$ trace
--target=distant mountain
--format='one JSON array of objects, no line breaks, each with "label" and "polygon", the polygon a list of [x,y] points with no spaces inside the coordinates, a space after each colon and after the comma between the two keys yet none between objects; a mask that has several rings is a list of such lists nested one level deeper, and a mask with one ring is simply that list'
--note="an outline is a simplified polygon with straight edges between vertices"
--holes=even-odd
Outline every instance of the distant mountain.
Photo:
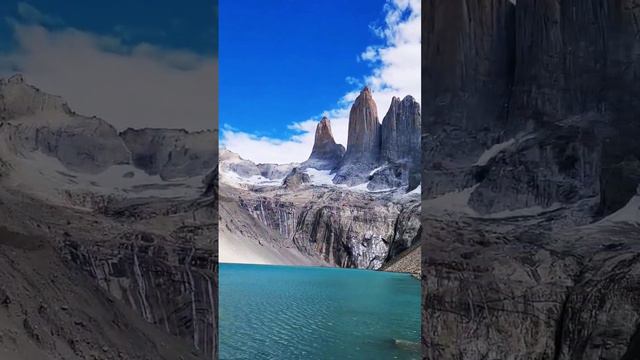
[{"label": "distant mountain", "polygon": [[[346,150],[334,140],[329,119],[325,117],[318,123],[310,157],[300,164],[273,165],[253,163],[228,150],[222,150],[220,157],[220,242],[221,262],[256,262],[270,264],[285,264],[318,265],[391,270],[419,273],[421,225],[418,220],[420,211],[420,107],[413,97],[394,98],[382,124],[378,122],[376,106],[370,90],[365,87],[352,106],[349,127],[348,145]],[[278,167],[281,171],[264,171]]]}]

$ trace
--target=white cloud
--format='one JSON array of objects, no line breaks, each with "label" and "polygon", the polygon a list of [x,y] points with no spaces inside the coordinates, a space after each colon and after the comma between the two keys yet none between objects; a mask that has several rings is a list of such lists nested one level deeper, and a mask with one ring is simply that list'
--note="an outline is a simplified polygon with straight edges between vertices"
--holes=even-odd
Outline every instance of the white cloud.
[{"label": "white cloud", "polygon": [[[352,77],[347,78],[346,82],[357,87],[338,100],[335,108],[324,111],[320,114],[330,117],[334,136],[337,142],[347,146],[348,118],[350,106],[357,96],[363,84],[367,84],[372,91],[377,105],[379,118],[381,122],[389,107],[393,96],[403,97],[410,94],[420,103],[421,96],[421,0],[387,0],[385,7],[385,18],[383,27],[371,29],[382,39],[383,44],[367,46],[357,59],[372,64],[371,74],[360,80]],[[299,133],[285,140],[257,136],[230,128],[222,129],[221,144],[230,150],[240,154],[243,158],[258,162],[282,163],[299,162],[306,160],[311,152],[317,120],[311,119],[292,124],[290,128],[300,131]]]},{"label": "white cloud", "polygon": [[[148,127],[184,128],[190,130],[211,129],[217,126],[217,61],[212,57],[203,56],[187,51],[168,49],[149,44],[141,43],[134,46],[126,46],[118,38],[99,35],[71,28],[53,30],[40,25],[22,23],[10,20],[18,48],[9,54],[0,54],[0,77],[7,77],[16,72],[24,73],[26,81],[47,92],[62,96],[76,112],[85,115],[96,115],[108,121],[118,129]],[[23,11],[31,12],[31,17],[47,17],[30,6],[23,6]]]}]

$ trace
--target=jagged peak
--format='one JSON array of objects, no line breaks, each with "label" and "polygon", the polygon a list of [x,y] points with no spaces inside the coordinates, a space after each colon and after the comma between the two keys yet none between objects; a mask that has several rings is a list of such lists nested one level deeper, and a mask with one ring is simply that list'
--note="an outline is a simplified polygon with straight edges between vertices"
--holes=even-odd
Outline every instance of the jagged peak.
[{"label": "jagged peak", "polygon": [[[375,101],[369,88],[366,85],[355,100],[351,108],[351,113],[356,109],[364,107],[365,108],[370,108],[373,115],[377,114],[377,106]],[[377,122],[377,116],[375,116],[376,120]]]},{"label": "jagged peak", "polygon": [[324,116],[317,125],[315,133],[315,139],[314,146],[320,142],[330,141],[335,143],[333,136],[331,127],[331,123],[328,117]]},{"label": "jagged peak", "polygon": [[21,74],[19,73],[12,76],[7,79],[7,83],[12,84],[22,84],[26,81],[24,81],[24,76]]},{"label": "jagged peak", "polygon": [[413,102],[418,103],[416,99],[411,95],[406,95],[402,100],[402,102]]},{"label": "jagged peak", "polygon": [[44,92],[37,87],[28,83],[23,75],[18,73],[6,79],[0,79],[0,92],[2,99],[3,106],[9,117],[17,117],[34,114],[40,112],[55,112],[72,115],[74,114],[67,103],[62,97]]}]

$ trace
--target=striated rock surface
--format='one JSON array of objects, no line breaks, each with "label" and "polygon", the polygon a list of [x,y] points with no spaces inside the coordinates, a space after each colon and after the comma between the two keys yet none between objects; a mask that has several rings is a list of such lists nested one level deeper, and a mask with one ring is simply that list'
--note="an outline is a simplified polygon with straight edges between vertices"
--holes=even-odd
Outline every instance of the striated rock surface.
[{"label": "striated rock surface", "polygon": [[353,185],[364,182],[367,178],[367,174],[376,167],[380,160],[380,124],[378,118],[376,105],[370,90],[366,86],[356,99],[350,110],[349,118],[348,139],[347,148],[334,180],[335,183]]},{"label": "striated rock surface", "polygon": [[634,119],[640,108],[637,74],[640,58],[632,49],[638,48],[638,8],[628,1],[552,1],[511,3],[507,1],[429,1],[425,4],[423,62],[424,83],[422,216],[423,226],[423,347],[425,359],[637,359],[640,316],[637,270],[639,208],[637,192],[640,149],[635,140],[640,133],[640,123]]},{"label": "striated rock surface", "polygon": [[[355,268],[378,269],[387,263],[404,256],[409,248],[415,249],[420,240],[419,203],[417,194],[359,192],[333,185],[317,185],[312,177],[299,168],[294,168],[281,185],[241,187],[232,182],[227,183],[222,176],[221,187],[222,198],[220,204],[221,242],[229,241],[228,247],[244,245],[245,251],[270,252],[253,260],[267,263],[312,264]],[[397,267],[413,273],[419,267],[419,258],[413,256],[407,263],[413,262],[413,266]],[[219,168],[230,169],[223,161]],[[258,245],[250,248],[248,244]]]},{"label": "striated rock surface", "polygon": [[[103,292],[93,279],[82,272],[75,271],[65,264],[59,253],[42,233],[23,234],[0,225],[0,278],[2,282],[0,289],[0,331],[2,342],[0,348],[0,358],[16,360],[41,359],[67,360],[123,358],[135,360],[143,360],[151,357],[156,359],[173,360],[181,357],[185,359],[205,359],[193,352],[190,344],[156,326],[145,321],[131,308]],[[21,203],[26,209],[42,214],[42,204],[26,204],[22,198]],[[0,212],[6,217],[6,206]],[[2,198],[6,201],[8,197],[3,194]],[[37,205],[37,210],[31,207]]]},{"label": "striated rock surface", "polygon": [[370,178],[369,189],[381,189],[407,186],[407,190],[411,191],[419,185],[421,181],[420,128],[421,119],[419,103],[412,96],[407,96],[403,99],[393,98],[389,109],[383,120],[381,127],[381,161],[382,167],[372,173]]},{"label": "striated rock surface", "polygon": [[420,152],[416,150],[420,148],[420,132],[421,120],[420,105],[412,96],[407,96],[401,100],[397,97],[393,97],[390,107],[382,122],[381,133],[381,160],[388,162],[409,162],[414,166],[418,167],[420,163]]},{"label": "striated rock surface", "polygon": [[316,127],[314,142],[310,158],[301,165],[304,167],[309,167],[321,170],[332,170],[336,168],[344,156],[345,150],[343,146],[335,142],[331,129],[331,125],[330,121],[327,117],[323,117]]}]

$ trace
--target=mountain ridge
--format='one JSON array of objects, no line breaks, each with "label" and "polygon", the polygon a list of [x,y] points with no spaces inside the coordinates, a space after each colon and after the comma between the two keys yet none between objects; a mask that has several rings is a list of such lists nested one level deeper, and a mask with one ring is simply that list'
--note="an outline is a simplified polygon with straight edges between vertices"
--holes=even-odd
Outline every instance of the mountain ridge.
[{"label": "mountain ridge", "polygon": [[[117,356],[141,360],[151,356],[163,359],[176,358],[209,359],[217,353],[217,298],[212,289],[217,287],[217,173],[213,159],[217,158],[217,137],[214,131],[191,134],[183,130],[160,130],[118,131],[104,119],[76,114],[62,98],[44,93],[18,75],[0,82],[0,200],[0,232],[8,238],[0,242],[0,248],[16,252],[27,269],[31,260],[45,263],[39,271],[24,271],[7,261],[0,261],[1,273],[14,274],[19,272],[29,285],[21,288],[6,287],[1,291],[11,298],[12,307],[23,307],[24,324],[33,324],[12,332],[11,338],[18,343],[35,344],[39,352],[53,359],[81,359],[113,352]],[[15,240],[35,235],[52,258],[45,261],[30,249],[10,249]],[[43,305],[28,296],[35,293],[68,310],[50,309],[53,316],[43,320],[36,314],[43,314]],[[78,295],[96,306],[84,309],[77,308],[77,303],[62,303],[61,293]],[[68,274],[79,281],[74,283],[53,281],[48,274]],[[157,156],[153,161],[154,166],[134,161],[136,154]],[[110,308],[118,309],[116,320],[104,315]],[[137,135],[154,134],[142,140],[121,134]],[[149,150],[147,146],[155,144],[157,148]],[[66,314],[74,314],[75,323]]]}]

